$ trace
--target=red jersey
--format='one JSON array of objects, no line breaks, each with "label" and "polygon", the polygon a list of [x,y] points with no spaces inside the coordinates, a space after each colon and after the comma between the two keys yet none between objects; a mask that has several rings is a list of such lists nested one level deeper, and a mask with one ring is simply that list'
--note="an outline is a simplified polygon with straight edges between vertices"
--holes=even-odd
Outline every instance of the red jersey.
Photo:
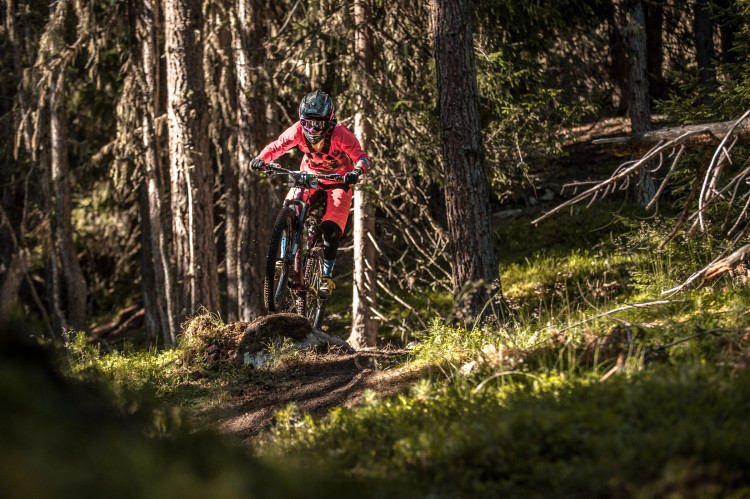
[{"label": "red jersey", "polygon": [[360,162],[365,172],[369,169],[370,159],[362,149],[356,136],[344,125],[336,124],[332,131],[326,133],[321,150],[317,152],[304,135],[302,127],[299,120],[283,132],[277,139],[266,146],[258,156],[265,162],[273,161],[296,145],[305,154],[300,167],[300,171],[309,171],[322,174],[336,173],[341,175],[353,171],[354,165]]}]

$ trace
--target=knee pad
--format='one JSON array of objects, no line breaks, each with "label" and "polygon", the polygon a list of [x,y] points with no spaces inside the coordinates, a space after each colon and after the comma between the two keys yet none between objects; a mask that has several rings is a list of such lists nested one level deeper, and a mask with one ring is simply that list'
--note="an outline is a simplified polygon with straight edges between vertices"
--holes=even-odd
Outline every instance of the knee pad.
[{"label": "knee pad", "polygon": [[324,257],[330,260],[335,259],[337,253],[342,232],[341,228],[334,222],[329,220],[322,222],[321,226],[324,248]]}]

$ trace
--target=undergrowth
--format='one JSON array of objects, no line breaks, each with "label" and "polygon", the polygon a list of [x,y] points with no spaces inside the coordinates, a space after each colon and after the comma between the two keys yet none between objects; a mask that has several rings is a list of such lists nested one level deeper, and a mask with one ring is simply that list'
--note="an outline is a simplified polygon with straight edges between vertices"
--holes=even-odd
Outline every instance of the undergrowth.
[{"label": "undergrowth", "polygon": [[639,375],[619,377],[603,384],[589,378],[568,379],[561,376],[518,377],[493,388],[486,386],[478,392],[476,376],[445,385],[417,384],[409,394],[381,401],[373,393],[362,406],[353,411],[334,410],[326,420],[315,422],[291,408],[279,415],[279,422],[261,450],[271,463],[281,458],[287,466],[293,463],[301,468],[321,461],[354,477],[389,477],[416,482],[424,493],[448,497],[546,497],[553,496],[592,497],[634,496],[645,497],[681,496],[712,497],[747,494],[747,470],[750,463],[744,449],[750,442],[750,374],[746,371],[734,373],[693,364],[676,369],[658,368]]},{"label": "undergrowth", "polygon": [[[748,275],[744,269],[673,294],[663,294],[709,262],[716,249],[711,239],[676,240],[657,250],[670,223],[654,218],[636,223],[623,217],[611,218],[611,207],[604,206],[610,221],[605,227],[601,216],[577,216],[539,233],[511,224],[505,234],[518,240],[503,256],[501,281],[511,316],[505,323],[456,327],[435,316],[422,331],[412,332],[405,366],[427,374],[397,395],[384,398],[369,390],[360,406],[336,408],[321,420],[303,413],[292,403],[277,415],[276,423],[252,450],[273,466],[308,470],[333,469],[349,479],[413,483],[420,494],[444,497],[551,496],[627,496],[650,497],[693,495],[715,497],[748,495],[750,461],[743,451],[750,442],[750,327]],[[211,357],[212,347],[227,340],[216,317],[200,317],[201,342],[186,338],[173,350],[145,352],[125,349],[104,353],[79,334],[69,342],[70,373],[83,376],[90,371],[102,371],[114,386],[153,387],[160,398],[203,413],[225,402],[227,384],[273,382],[273,367],[306,360],[282,344],[269,346],[270,368],[251,371],[239,369],[223,358]],[[535,238],[554,238],[562,232],[562,241],[543,244]]]},{"label": "undergrowth", "polygon": [[513,313],[505,325],[458,329],[437,318],[411,343],[409,365],[440,367],[396,397],[382,398],[370,391],[360,407],[335,409],[324,419],[311,418],[292,405],[277,415],[277,424],[256,451],[270,462],[336,468],[351,477],[394,478],[415,483],[423,494],[443,497],[662,496],[740,497],[750,493],[747,460],[741,449],[750,442],[750,403],[745,402],[750,394],[750,291],[744,270],[720,278],[710,286],[694,286],[676,294],[663,294],[708,262],[713,250],[710,239],[677,240],[656,251],[668,225],[657,218],[635,224],[621,218],[619,235],[598,237],[595,243],[562,251],[557,244],[520,258],[509,255],[501,278],[505,297]]}]

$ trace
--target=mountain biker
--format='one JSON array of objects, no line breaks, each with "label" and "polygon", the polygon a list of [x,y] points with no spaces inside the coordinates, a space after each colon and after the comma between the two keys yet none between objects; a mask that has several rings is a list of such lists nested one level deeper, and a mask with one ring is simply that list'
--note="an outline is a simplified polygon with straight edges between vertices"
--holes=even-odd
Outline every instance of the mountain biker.
[{"label": "mountain biker", "polygon": [[[369,169],[370,160],[353,133],[343,125],[338,124],[334,112],[334,105],[330,96],[324,92],[318,90],[306,94],[299,105],[299,120],[289,127],[274,141],[268,144],[250,164],[250,168],[255,171],[264,170],[267,162],[272,162],[296,145],[305,155],[301,163],[300,170],[320,174],[340,174],[343,178],[343,182],[320,180],[318,189],[308,191],[308,202],[313,202],[320,198],[326,198],[326,206],[321,226],[324,248],[323,252],[324,260],[322,291],[330,293],[335,287],[332,275],[340,240],[348,218],[352,199],[351,185],[356,184],[361,176]],[[296,189],[292,188],[286,198],[293,199]]]}]

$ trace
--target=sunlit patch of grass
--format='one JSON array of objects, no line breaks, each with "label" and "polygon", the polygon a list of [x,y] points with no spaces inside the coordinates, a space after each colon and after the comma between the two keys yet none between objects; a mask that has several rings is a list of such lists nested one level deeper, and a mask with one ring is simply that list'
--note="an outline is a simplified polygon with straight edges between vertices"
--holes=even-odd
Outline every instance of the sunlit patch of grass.
[{"label": "sunlit patch of grass", "polygon": [[211,366],[201,354],[203,349],[212,343],[224,341],[218,330],[222,322],[215,316],[206,314],[186,323],[186,332],[179,337],[177,344],[171,349],[137,348],[127,342],[105,352],[99,343],[90,343],[84,332],[72,332],[65,337],[63,370],[68,376],[82,380],[91,379],[105,383],[117,395],[118,403],[126,406],[141,397],[140,393],[149,397],[154,396],[169,404],[194,408],[201,408],[219,404],[226,398],[226,384],[242,375],[242,369],[233,369],[227,365]]},{"label": "sunlit patch of grass", "polygon": [[410,363],[419,366],[434,364],[442,364],[455,365],[472,358],[481,350],[482,346],[490,342],[495,334],[489,328],[476,328],[468,330],[461,327],[450,327],[436,317],[428,330],[421,334],[417,342],[412,345]]},{"label": "sunlit patch of grass", "polygon": [[126,343],[119,348],[108,352],[103,352],[100,345],[89,343],[84,332],[69,334],[66,344],[67,360],[67,374],[73,377],[84,378],[93,374],[99,375],[113,385],[127,390],[136,391],[147,388],[154,391],[157,395],[163,395],[175,389],[180,383],[184,382],[187,372],[183,365],[183,351],[179,349],[158,350],[154,347],[147,350],[137,349]]},{"label": "sunlit patch of grass", "polygon": [[543,293],[582,283],[583,289],[600,287],[593,290],[604,294],[607,286],[615,285],[619,286],[614,292],[624,291],[625,270],[634,264],[636,257],[629,255],[595,255],[585,251],[575,251],[566,257],[557,257],[538,253],[532,260],[511,264],[502,270],[503,294],[514,299],[526,301],[531,300]]}]

